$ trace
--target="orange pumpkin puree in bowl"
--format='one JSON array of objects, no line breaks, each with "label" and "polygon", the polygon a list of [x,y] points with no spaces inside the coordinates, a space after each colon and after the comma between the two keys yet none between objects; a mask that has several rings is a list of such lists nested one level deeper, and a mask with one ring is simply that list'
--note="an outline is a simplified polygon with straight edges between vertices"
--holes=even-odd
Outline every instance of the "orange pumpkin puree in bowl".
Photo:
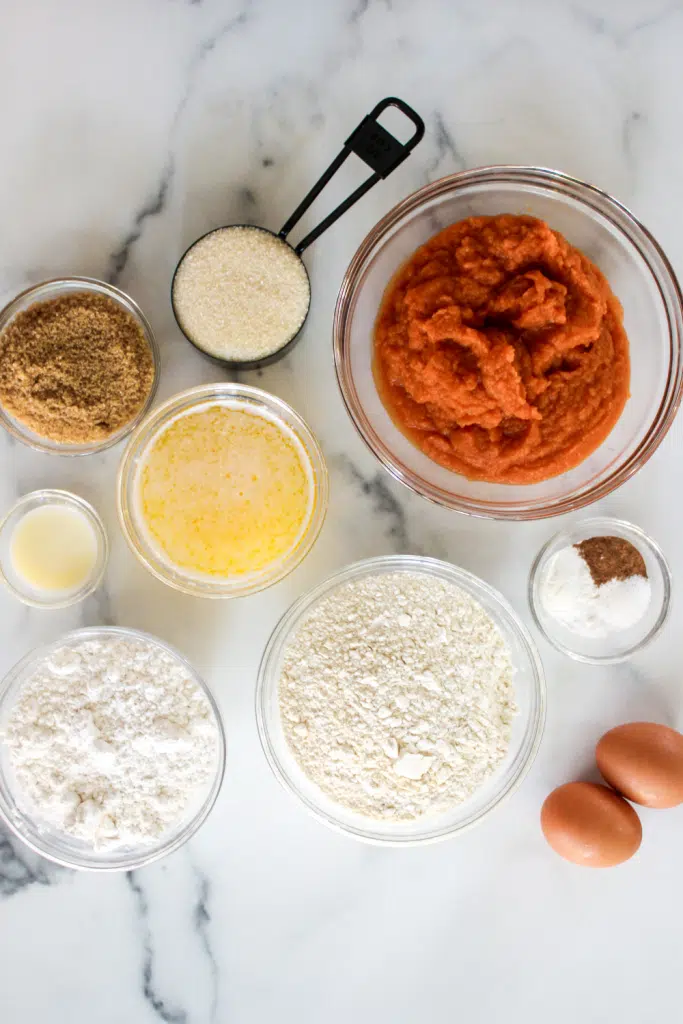
[{"label": "orange pumpkin puree in bowl", "polygon": [[375,327],[374,374],[380,397],[398,428],[432,460],[471,479],[508,484],[532,484],[560,474],[582,463],[605,439],[621,415],[629,393],[629,348],[621,306],[599,268],[543,221],[526,215],[474,216],[444,229],[419,248],[397,273],[385,292]]}]

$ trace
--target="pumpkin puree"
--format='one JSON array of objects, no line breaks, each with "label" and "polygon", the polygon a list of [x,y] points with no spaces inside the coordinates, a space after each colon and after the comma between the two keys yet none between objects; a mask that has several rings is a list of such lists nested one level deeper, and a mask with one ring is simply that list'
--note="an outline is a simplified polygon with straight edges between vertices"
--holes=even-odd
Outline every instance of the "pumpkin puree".
[{"label": "pumpkin puree", "polygon": [[376,323],[374,373],[380,395],[397,427],[433,460],[469,478],[508,484],[533,484],[576,467],[603,442],[619,418],[629,394],[629,351],[621,306],[598,267],[543,221],[527,216],[470,217],[443,230],[418,249],[397,274],[386,291]]}]

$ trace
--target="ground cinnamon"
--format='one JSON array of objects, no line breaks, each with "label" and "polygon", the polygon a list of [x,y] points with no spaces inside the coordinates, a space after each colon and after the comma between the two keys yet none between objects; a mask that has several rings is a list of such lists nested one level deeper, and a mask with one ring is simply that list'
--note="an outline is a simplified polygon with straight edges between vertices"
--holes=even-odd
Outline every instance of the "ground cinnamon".
[{"label": "ground cinnamon", "polygon": [[622,538],[614,536],[594,536],[574,545],[588,566],[594,584],[599,586],[612,580],[624,580],[634,576],[647,577],[646,565],[642,555],[633,544]]},{"label": "ground cinnamon", "polygon": [[153,358],[147,338],[134,317],[108,296],[79,292],[35,304],[17,315],[0,335],[0,402],[6,411],[38,435],[57,442],[86,443],[104,440],[129,422],[142,407],[152,388],[154,376]]}]

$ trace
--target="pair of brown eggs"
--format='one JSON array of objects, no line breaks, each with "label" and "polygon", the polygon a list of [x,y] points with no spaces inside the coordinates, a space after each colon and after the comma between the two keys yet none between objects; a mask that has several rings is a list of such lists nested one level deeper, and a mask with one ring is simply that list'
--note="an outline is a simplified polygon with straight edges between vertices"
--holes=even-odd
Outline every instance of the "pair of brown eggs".
[{"label": "pair of brown eggs", "polygon": [[633,722],[613,728],[602,737],[595,748],[598,769],[609,786],[586,782],[574,782],[558,787],[545,800],[541,813],[541,826],[547,842],[560,855],[571,862],[592,867],[609,867],[626,861],[638,851],[642,838],[642,827],[638,815],[627,799],[639,805],[651,808],[670,808],[683,803],[683,735],[667,726],[645,722]]}]

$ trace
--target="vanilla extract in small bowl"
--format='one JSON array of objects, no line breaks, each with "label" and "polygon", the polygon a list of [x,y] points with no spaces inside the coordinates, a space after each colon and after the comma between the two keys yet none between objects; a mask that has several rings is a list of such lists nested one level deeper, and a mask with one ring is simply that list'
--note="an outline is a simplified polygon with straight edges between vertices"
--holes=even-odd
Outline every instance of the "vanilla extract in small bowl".
[{"label": "vanilla extract in small bowl", "polygon": [[81,497],[63,490],[43,489],[23,496],[9,511],[0,525],[0,580],[24,604],[43,609],[63,608],[81,601],[95,590],[102,580],[108,559],[108,540],[104,525],[95,509]]}]

